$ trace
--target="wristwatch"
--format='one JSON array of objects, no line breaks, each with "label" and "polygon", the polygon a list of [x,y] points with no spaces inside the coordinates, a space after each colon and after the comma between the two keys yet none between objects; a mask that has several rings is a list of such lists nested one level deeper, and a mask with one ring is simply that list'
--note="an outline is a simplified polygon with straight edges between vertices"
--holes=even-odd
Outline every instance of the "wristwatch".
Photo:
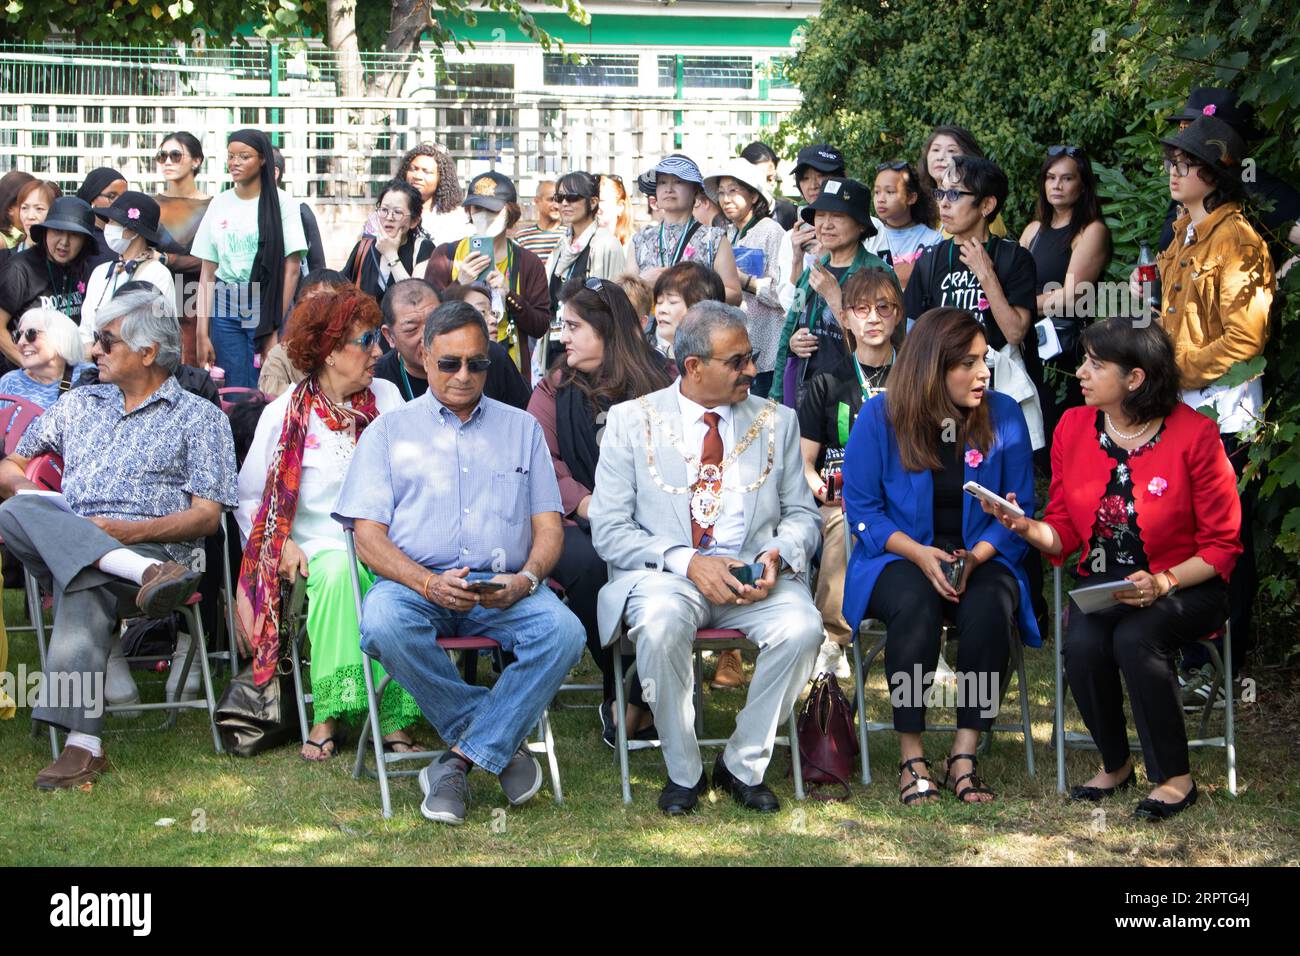
[{"label": "wristwatch", "polygon": [[538,589],[541,583],[540,579],[533,573],[525,569],[518,573],[523,576],[528,578],[531,583],[527,596],[532,596]]},{"label": "wristwatch", "polygon": [[1169,589],[1165,592],[1165,596],[1173,596],[1179,589],[1180,585],[1178,580],[1171,570],[1166,570],[1161,573],[1166,579],[1169,585]]}]

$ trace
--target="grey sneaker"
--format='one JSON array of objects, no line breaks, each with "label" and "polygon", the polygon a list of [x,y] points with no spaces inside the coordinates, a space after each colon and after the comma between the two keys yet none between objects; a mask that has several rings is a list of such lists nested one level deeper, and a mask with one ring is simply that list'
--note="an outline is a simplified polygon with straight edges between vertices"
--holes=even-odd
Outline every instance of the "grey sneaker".
[{"label": "grey sneaker", "polygon": [[543,777],[541,765],[528,750],[526,743],[521,745],[498,778],[503,791],[511,805],[520,805],[531,799],[541,788]]},{"label": "grey sneaker", "polygon": [[423,769],[417,777],[424,797],[420,810],[424,818],[457,826],[465,821],[470,801],[466,771],[462,770],[456,761],[435,761]]}]

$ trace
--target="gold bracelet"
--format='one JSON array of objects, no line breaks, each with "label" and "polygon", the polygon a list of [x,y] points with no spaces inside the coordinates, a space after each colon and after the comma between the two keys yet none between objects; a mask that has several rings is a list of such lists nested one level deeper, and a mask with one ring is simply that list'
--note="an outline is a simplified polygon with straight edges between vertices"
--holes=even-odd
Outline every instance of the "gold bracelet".
[{"label": "gold bracelet", "polygon": [[428,593],[428,584],[432,581],[436,573],[430,572],[428,577],[422,587],[422,597],[431,603],[435,603]]}]

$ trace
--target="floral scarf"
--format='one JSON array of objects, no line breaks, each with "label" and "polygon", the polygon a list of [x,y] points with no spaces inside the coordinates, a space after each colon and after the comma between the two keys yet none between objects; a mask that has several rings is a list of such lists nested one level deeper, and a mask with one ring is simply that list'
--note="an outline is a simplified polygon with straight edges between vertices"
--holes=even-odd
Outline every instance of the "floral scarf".
[{"label": "floral scarf", "polygon": [[301,483],[303,459],[311,413],[315,412],[333,432],[354,429],[353,442],[378,414],[373,392],[368,388],[352,396],[352,407],[335,404],[322,392],[314,375],[294,387],[276,450],[272,457],[261,502],[243,553],[237,587],[236,611],[237,625],[254,649],[254,684],[261,687],[274,676],[279,656],[280,579],[278,573],[281,552],[293,526]]}]

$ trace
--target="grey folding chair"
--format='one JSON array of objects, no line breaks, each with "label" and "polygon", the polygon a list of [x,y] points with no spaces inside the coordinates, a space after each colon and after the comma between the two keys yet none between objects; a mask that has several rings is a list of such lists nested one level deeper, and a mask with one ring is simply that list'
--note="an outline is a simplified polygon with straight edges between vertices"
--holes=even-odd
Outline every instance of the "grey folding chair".
[{"label": "grey folding chair", "polygon": [[[1223,653],[1219,653],[1210,635],[1198,641],[1208,650],[1214,672],[1210,695],[1202,708],[1197,737],[1188,741],[1188,749],[1220,748],[1225,751],[1228,790],[1234,796],[1238,794],[1235,736],[1234,691],[1231,666],[1231,619],[1224,624]],[[1053,737],[1056,754],[1058,793],[1066,793],[1065,753],[1067,749],[1098,750],[1092,736],[1086,732],[1066,731],[1064,725],[1064,703],[1066,688],[1063,670],[1064,609],[1063,604],[1063,570],[1056,566],[1053,581],[1055,655],[1055,716]],[[1225,690],[1223,735],[1206,738],[1210,718],[1214,710],[1220,688]],[[1141,752],[1140,741],[1129,739],[1130,750]]]},{"label": "grey folding chair", "polygon": [[[413,761],[431,762],[446,751],[429,751],[394,753],[385,752],[379,720],[379,700],[392,676],[387,675],[376,685],[370,659],[363,651],[363,673],[368,705],[368,719],[363,725],[358,741],[353,777],[359,780],[363,773],[378,777],[383,818],[391,818],[392,812],[389,776],[416,776],[422,768],[393,770],[390,765]],[[547,709],[543,710],[537,725],[538,739],[527,742],[529,752],[546,756],[553,795],[557,806],[564,801],[554,738]],[[478,636],[460,637],[438,637],[437,644],[446,651],[463,651],[475,658],[482,649],[494,652],[500,664],[501,647],[494,639]],[[347,528],[344,532],[358,622],[362,616],[362,599],[353,529]],[[375,770],[366,766],[367,743],[374,748]]]},{"label": "grey folding chair", "polygon": [[292,581],[284,619],[287,624],[290,647],[290,656],[295,693],[303,744],[307,743],[311,724],[308,722],[307,705],[314,703],[313,695],[305,690],[302,672],[302,648],[308,637],[306,627],[306,586],[305,579],[295,572]]},{"label": "grey folding chair", "polygon": [[238,673],[240,661],[238,645],[236,637],[234,576],[230,556],[230,542],[240,540],[237,527],[232,536],[231,527],[235,520],[231,512],[223,512],[220,524],[222,567],[223,574],[219,596],[221,616],[217,619],[224,633],[220,637],[225,646],[223,650],[211,651],[208,657],[226,660],[232,678]]},{"label": "grey folding chair", "polygon": [[[633,654],[633,645],[624,634],[620,639],[613,655],[615,677],[616,749],[619,761],[623,803],[629,806],[632,802],[628,756],[631,750],[660,748],[661,743],[659,739],[628,741],[625,724],[627,689],[636,674],[635,659],[625,675],[622,663],[623,654]],[[699,746],[726,746],[727,738],[703,738],[703,652],[750,648],[754,646],[741,631],[732,629],[699,629],[693,641],[694,709],[696,732]],[[787,720],[787,734],[774,739],[774,745],[789,747],[796,800],[805,800],[798,743],[796,716],[798,705],[797,701]]]},{"label": "grey folding chair", "polygon": [[[871,778],[868,740],[870,732],[893,731],[893,723],[869,721],[866,710],[865,677],[867,670],[885,648],[886,635],[882,624],[872,619],[864,619],[852,637],[851,645],[854,657],[854,675],[860,752],[862,764],[862,784],[870,784]],[[1022,643],[1017,628],[1012,626],[1009,639],[1011,662],[1016,673],[1021,715],[1021,724],[994,724],[982,735],[976,751],[982,755],[990,749],[994,733],[1019,733],[1023,739],[1027,772],[1030,777],[1036,777],[1036,769],[1029,704],[1028,683]],[[848,527],[846,516],[845,539],[846,563],[851,556],[855,538]],[[957,732],[954,724],[927,725],[927,731],[944,732]],[[865,658],[862,653],[862,640],[865,634],[871,634],[873,642]],[[951,634],[950,628],[945,624],[944,633]]]}]

